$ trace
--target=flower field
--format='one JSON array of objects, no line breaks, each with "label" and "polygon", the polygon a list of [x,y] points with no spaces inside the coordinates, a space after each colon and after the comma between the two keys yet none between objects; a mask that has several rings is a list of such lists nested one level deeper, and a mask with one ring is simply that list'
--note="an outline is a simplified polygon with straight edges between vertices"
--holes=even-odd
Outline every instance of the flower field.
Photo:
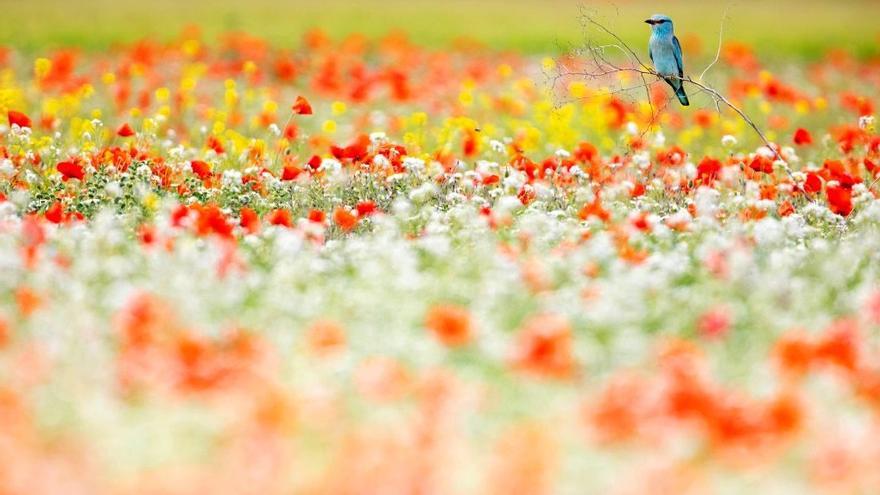
[{"label": "flower field", "polygon": [[639,83],[623,72],[602,83],[558,74],[577,59],[495,50],[464,42],[438,50],[402,36],[332,38],[314,29],[293,45],[235,32],[214,40],[188,29],[171,41],[142,40],[91,53],[66,46],[34,53],[7,46],[0,55],[0,494],[586,494],[880,493],[880,183],[880,138],[875,125],[880,62],[831,48],[821,59],[766,62],[755,45],[727,40],[707,78],[750,116],[773,144],[768,147],[738,115],[695,93],[690,108],[678,107],[664,83],[621,94],[602,85]]}]

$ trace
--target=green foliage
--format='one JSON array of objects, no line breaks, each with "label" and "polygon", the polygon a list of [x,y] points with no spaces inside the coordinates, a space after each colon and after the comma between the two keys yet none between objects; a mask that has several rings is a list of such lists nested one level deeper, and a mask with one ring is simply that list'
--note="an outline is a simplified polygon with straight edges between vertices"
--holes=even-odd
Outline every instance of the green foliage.
[{"label": "green foliage", "polygon": [[[116,43],[151,36],[170,41],[187,26],[198,25],[209,39],[227,30],[243,30],[278,43],[293,43],[311,28],[319,27],[335,38],[357,32],[374,38],[395,30],[405,31],[414,41],[440,47],[462,39],[476,40],[492,47],[538,53],[558,51],[582,39],[578,18],[580,4],[602,17],[613,30],[637,47],[642,45],[647,32],[640,20],[660,9],[675,19],[680,36],[697,35],[702,41],[702,55],[713,53],[719,27],[728,4],[717,0],[698,2],[675,0],[662,3],[634,0],[618,5],[611,2],[564,0],[441,0],[326,0],[319,2],[304,0],[187,0],[121,1],[97,0],[29,0],[25,1],[3,0],[0,21],[0,43],[37,51],[53,46],[77,46],[87,49],[103,49]],[[726,37],[757,44],[764,55],[817,57],[829,46],[843,46],[861,55],[877,53],[878,31],[875,19],[880,18],[880,3],[864,0],[823,1],[815,0],[781,0],[770,2],[750,0],[729,4]]]}]

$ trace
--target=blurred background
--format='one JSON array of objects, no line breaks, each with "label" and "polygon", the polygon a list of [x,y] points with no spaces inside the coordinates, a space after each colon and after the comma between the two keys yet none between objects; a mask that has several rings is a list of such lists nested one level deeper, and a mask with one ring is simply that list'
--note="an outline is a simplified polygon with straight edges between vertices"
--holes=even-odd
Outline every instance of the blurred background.
[{"label": "blurred background", "polygon": [[764,55],[817,57],[829,46],[844,47],[860,55],[876,54],[880,43],[880,2],[873,0],[777,0],[701,1],[667,0],[662,2],[642,0],[592,1],[588,0],[137,0],[0,0],[0,44],[27,50],[62,45],[98,49],[146,37],[170,40],[188,25],[198,25],[209,39],[224,31],[242,30],[277,43],[296,43],[307,30],[317,26],[335,38],[355,32],[377,37],[394,30],[403,30],[416,42],[440,47],[464,38],[494,47],[536,53],[555,53],[580,40],[579,8],[590,9],[632,43],[644,43],[648,28],[640,21],[658,10],[675,18],[679,35],[702,40],[712,51],[725,10],[728,14],[725,37],[757,44]]}]

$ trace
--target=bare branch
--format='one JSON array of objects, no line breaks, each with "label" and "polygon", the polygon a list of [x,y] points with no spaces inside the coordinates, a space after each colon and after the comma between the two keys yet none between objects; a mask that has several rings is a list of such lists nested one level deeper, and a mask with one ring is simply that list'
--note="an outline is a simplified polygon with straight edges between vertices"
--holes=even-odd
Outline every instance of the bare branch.
[{"label": "bare branch", "polygon": [[725,8],[720,25],[719,30],[719,35],[717,48],[715,56],[711,63],[703,70],[698,79],[701,83],[705,75],[719,60],[720,58],[723,42],[724,25],[728,18],[728,16],[730,5],[728,4]]}]

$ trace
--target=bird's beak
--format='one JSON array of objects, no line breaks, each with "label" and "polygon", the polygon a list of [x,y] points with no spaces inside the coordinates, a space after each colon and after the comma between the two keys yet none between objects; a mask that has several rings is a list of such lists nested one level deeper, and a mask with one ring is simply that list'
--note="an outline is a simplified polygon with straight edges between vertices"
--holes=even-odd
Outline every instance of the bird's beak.
[{"label": "bird's beak", "polygon": [[644,21],[646,23],[652,25],[654,24],[654,21],[650,19],[648,19]]}]

